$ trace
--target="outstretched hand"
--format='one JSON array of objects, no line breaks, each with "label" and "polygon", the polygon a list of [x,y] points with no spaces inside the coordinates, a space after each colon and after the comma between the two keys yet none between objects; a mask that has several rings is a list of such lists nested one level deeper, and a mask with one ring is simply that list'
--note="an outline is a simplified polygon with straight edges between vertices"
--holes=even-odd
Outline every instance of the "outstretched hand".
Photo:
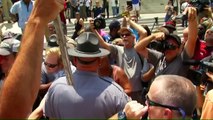
[{"label": "outstretched hand", "polygon": [[148,107],[146,106],[144,106],[136,101],[132,101],[128,102],[125,106],[125,107],[123,111],[125,112],[127,119],[141,119],[143,116],[144,115],[147,113],[148,109]]},{"label": "outstretched hand", "polygon": [[155,40],[156,40],[160,41],[165,39],[165,33],[161,32],[156,32],[158,33],[153,33],[154,37],[155,35]]}]

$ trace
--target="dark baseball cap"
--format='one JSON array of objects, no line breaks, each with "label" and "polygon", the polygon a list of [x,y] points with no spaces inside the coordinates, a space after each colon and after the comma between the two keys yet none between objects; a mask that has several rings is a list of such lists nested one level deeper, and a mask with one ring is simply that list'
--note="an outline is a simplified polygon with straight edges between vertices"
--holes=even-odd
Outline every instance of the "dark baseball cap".
[{"label": "dark baseball cap", "polygon": [[109,27],[109,29],[118,28],[120,28],[121,25],[119,21],[115,19],[114,20],[110,22]]},{"label": "dark baseball cap", "polygon": [[166,35],[165,41],[166,40],[167,40],[171,39],[176,41],[179,46],[181,45],[181,40],[179,36],[175,34],[170,34]]}]

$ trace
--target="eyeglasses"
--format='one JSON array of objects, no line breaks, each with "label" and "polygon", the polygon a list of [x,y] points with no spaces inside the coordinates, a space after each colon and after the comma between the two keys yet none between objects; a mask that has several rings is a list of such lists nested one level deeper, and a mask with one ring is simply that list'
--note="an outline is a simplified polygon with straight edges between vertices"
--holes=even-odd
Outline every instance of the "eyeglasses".
[{"label": "eyeglasses", "polygon": [[131,35],[131,33],[127,33],[125,34],[120,34],[120,35],[122,38],[127,37]]},{"label": "eyeglasses", "polygon": [[50,68],[54,68],[59,64],[52,64],[45,62],[44,61],[44,65]]},{"label": "eyeglasses", "polygon": [[181,108],[179,107],[177,107],[166,105],[161,104],[153,101],[149,99],[148,95],[146,95],[146,99],[148,106],[157,106],[165,108],[168,108],[172,110],[176,110],[180,112],[182,116],[183,119],[185,119],[186,115],[185,111]]}]

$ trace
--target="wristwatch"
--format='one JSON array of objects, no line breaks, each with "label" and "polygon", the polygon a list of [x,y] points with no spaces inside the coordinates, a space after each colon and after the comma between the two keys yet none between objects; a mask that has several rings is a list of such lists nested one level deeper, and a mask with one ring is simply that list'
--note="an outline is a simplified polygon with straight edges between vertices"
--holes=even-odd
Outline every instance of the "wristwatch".
[{"label": "wristwatch", "polygon": [[119,113],[118,111],[118,120],[127,120],[127,119],[126,115],[124,111],[120,111]]}]

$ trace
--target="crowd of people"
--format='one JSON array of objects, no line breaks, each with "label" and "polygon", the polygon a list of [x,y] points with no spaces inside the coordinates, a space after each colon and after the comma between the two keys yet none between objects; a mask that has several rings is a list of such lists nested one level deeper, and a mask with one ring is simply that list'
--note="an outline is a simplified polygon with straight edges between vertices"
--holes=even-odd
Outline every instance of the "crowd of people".
[{"label": "crowd of people", "polygon": [[[213,89],[213,68],[212,64],[213,60],[212,54],[213,46],[213,22],[211,12],[208,5],[204,6],[203,11],[198,11],[197,6],[190,4],[189,0],[184,0],[189,4],[184,9],[183,14],[187,16],[184,20],[183,40],[176,33],[176,19],[171,16],[178,13],[173,12],[176,8],[172,5],[173,1],[169,1],[166,9],[165,24],[159,27],[155,32],[151,32],[147,25],[139,25],[137,12],[123,16],[121,22],[114,18],[109,25],[109,32],[107,32],[101,27],[96,24],[95,16],[89,22],[89,26],[84,26],[84,17],[91,13],[84,13],[88,8],[81,8],[88,3],[80,0],[79,11],[72,13],[75,5],[69,4],[63,0],[22,0],[14,3],[10,10],[11,13],[19,16],[19,25],[22,29],[23,34],[21,38],[10,32],[3,33],[0,45],[0,65],[1,71],[0,78],[0,118],[5,119],[13,118],[38,119],[42,118],[65,119],[117,119],[121,120],[134,119],[197,119],[213,119],[212,111],[213,105],[212,101]],[[60,14],[65,11],[76,16],[76,22],[75,31],[71,38],[67,37],[66,29],[63,29],[67,44],[63,45],[67,50],[69,58],[66,62],[71,63],[70,68],[71,72],[67,73],[64,61],[64,53],[60,50],[62,46],[58,43],[60,39],[53,21]],[[24,16],[21,9],[20,5],[27,5],[27,12]],[[127,6],[127,12],[131,13],[136,8],[131,8]],[[66,74],[71,74],[71,86]],[[69,6],[71,11],[66,11],[64,7],[65,3],[67,7]],[[44,46],[44,39],[47,39],[48,44]],[[167,12],[172,9],[172,15]],[[97,0],[96,7],[100,6]],[[104,6],[108,6],[107,0]],[[75,0],[71,1],[78,4]],[[99,21],[104,23],[103,19]],[[62,20],[62,26],[65,25]]]}]

